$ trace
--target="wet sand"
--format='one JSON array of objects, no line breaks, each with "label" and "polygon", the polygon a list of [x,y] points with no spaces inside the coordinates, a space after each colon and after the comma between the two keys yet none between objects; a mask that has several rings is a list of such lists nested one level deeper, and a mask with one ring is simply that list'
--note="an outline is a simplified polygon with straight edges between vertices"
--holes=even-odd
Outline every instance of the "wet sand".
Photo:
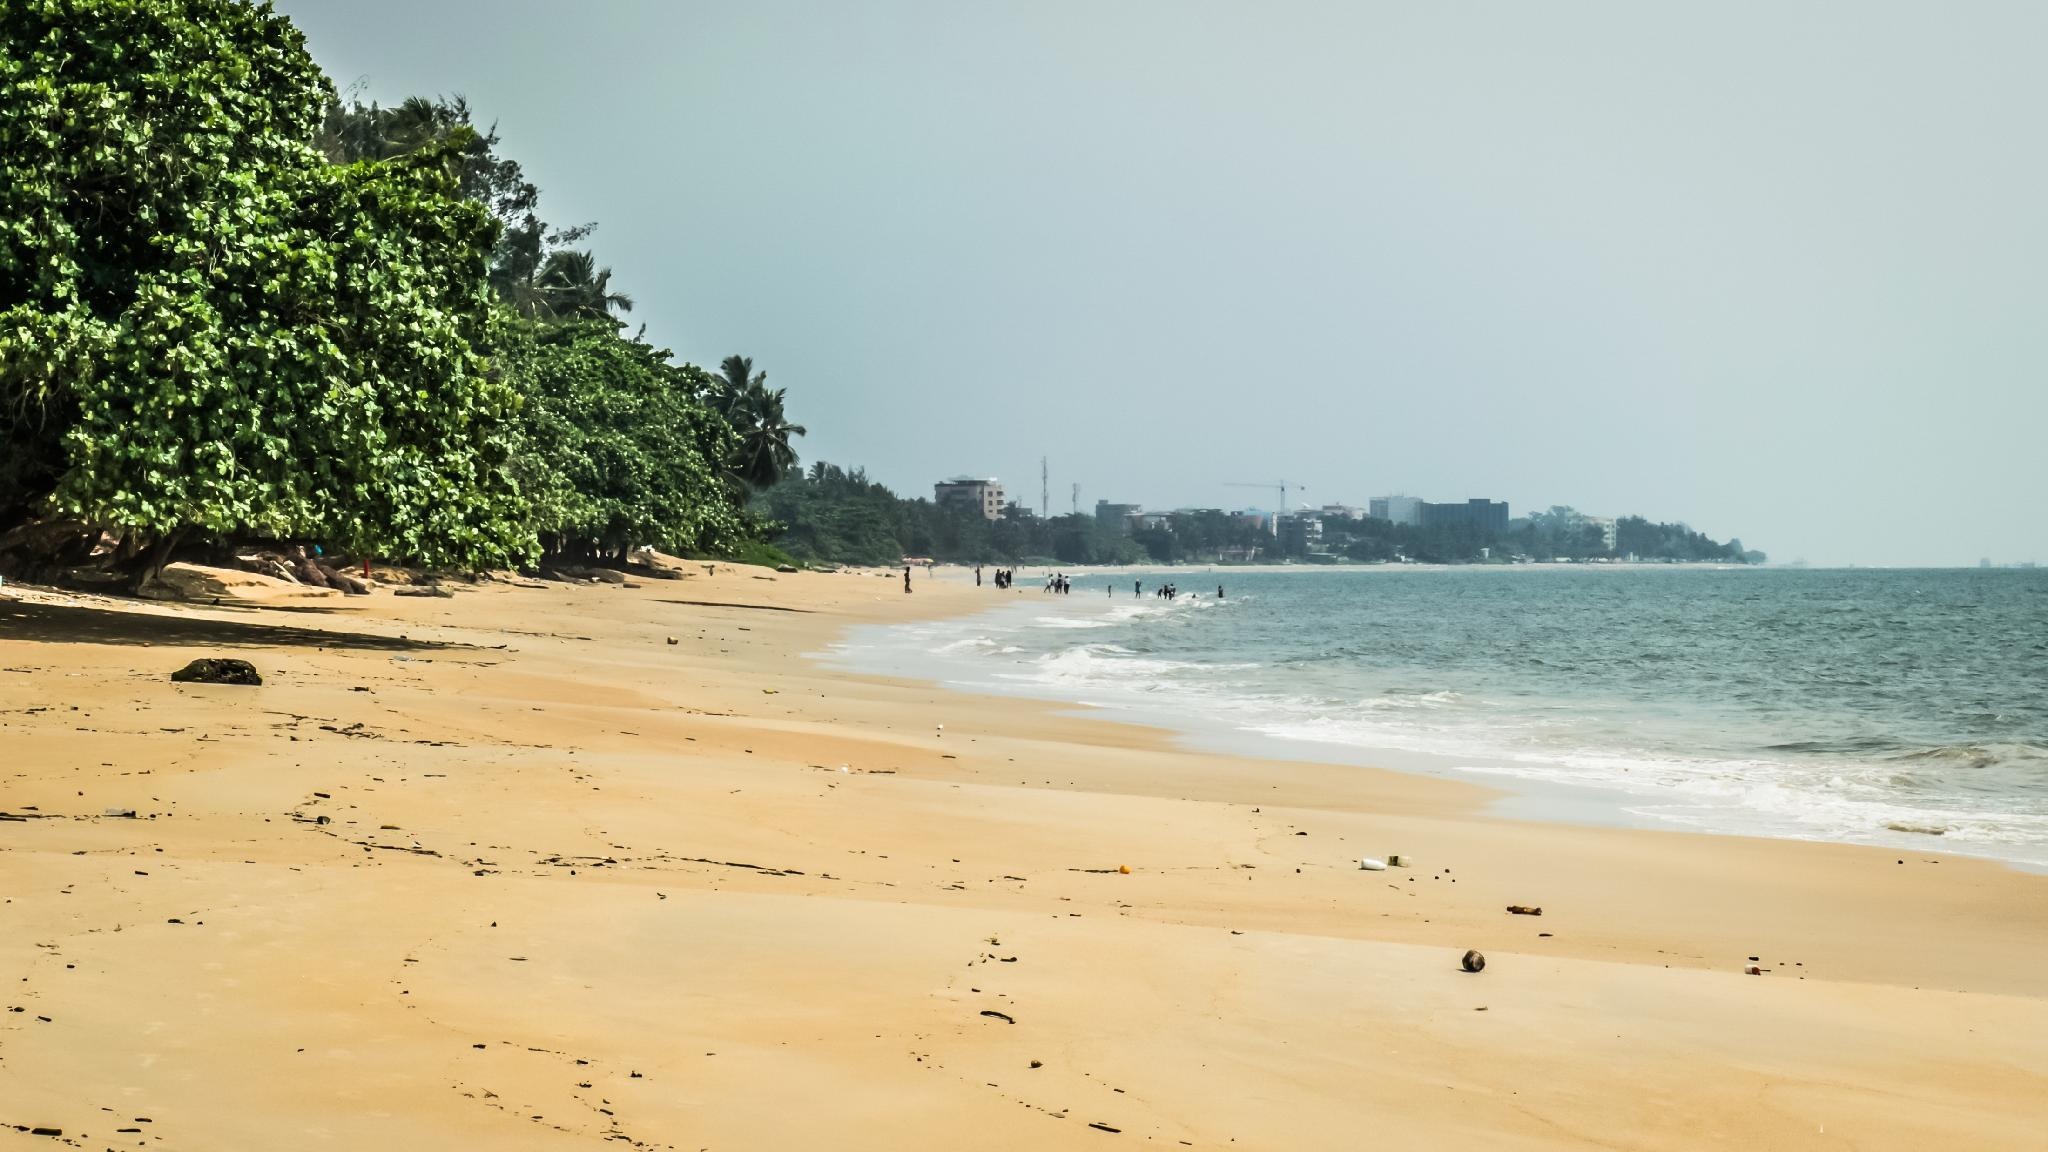
[{"label": "wet sand", "polygon": [[[638,586],[480,586],[444,600],[392,597],[194,608],[0,590],[0,811],[0,922],[0,1146],[101,1148],[1030,1149],[1129,1144],[1203,1148],[2041,1148],[2048,1118],[2048,878],[1940,854],[1510,821],[1484,815],[1484,788],[1396,773],[1188,752],[1165,733],[1066,714],[1048,705],[835,673],[805,659],[848,625],[975,609],[997,594],[943,579],[904,597],[899,576],[722,570]],[[267,677],[261,688],[172,685],[167,673],[196,656],[249,658]],[[1361,872],[1358,855],[1411,855],[1413,868]],[[1480,975],[1458,968],[1468,947],[1489,958]]]}]

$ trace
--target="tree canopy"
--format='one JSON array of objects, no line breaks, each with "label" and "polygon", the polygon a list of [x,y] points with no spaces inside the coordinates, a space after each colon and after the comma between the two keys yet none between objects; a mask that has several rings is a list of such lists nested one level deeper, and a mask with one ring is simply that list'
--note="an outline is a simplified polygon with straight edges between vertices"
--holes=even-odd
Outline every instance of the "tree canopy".
[{"label": "tree canopy", "polygon": [[738,509],[725,489],[718,466],[735,452],[735,433],[722,419],[692,399],[706,386],[702,370],[672,363],[666,352],[619,336],[608,322],[543,326],[501,313],[497,340],[508,381],[524,398],[523,436],[515,471],[531,502],[532,523],[549,553],[583,559],[622,558],[629,548],[645,544],[691,552],[726,552],[740,545],[744,531]]},{"label": "tree canopy", "polygon": [[643,543],[714,552],[740,548],[751,525],[742,508],[750,487],[767,487],[797,465],[782,390],[740,390],[620,332],[618,317],[635,304],[582,242],[594,226],[550,227],[539,215],[540,192],[460,98],[411,98],[391,107],[340,99],[288,20],[246,0],[13,0],[0,8],[0,564],[23,527],[68,531],[73,559],[115,542],[116,565],[158,564],[180,538],[306,540],[344,551],[465,569],[530,561],[542,552],[616,557]]},{"label": "tree canopy", "polygon": [[134,545],[171,541],[186,529],[310,537],[469,567],[525,559],[533,547],[508,470],[515,396],[482,369],[489,250],[497,232],[489,211],[463,199],[442,148],[335,166],[314,146],[331,90],[287,20],[236,0],[15,0],[0,11],[0,414],[10,455],[0,506],[41,509],[113,531]]}]

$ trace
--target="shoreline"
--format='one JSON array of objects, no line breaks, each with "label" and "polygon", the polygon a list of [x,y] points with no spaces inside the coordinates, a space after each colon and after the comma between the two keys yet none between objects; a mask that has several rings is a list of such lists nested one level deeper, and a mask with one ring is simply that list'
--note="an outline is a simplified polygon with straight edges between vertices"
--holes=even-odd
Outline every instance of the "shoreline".
[{"label": "shoreline", "polygon": [[[97,1147],[118,1125],[185,1147],[823,1147],[1061,1148],[1109,1134],[1197,1148],[1350,1148],[1362,1126],[1396,1146],[1687,1148],[1736,1139],[1771,1146],[2029,1148],[2048,1121],[2047,879],[1971,858],[1836,845],[1532,822],[1486,815],[1483,787],[1392,772],[1186,751],[1167,733],[1028,701],[824,669],[806,657],[847,627],[986,607],[940,580],[909,598],[879,577],[723,570],[648,587],[477,587],[446,601],[373,598],[336,613],[96,603],[0,608],[0,734],[16,752],[0,783],[0,844],[11,900],[0,908],[0,961],[17,977],[0,1034],[0,1122],[57,1126]],[[171,686],[163,675],[190,657],[246,654],[267,677],[260,690]],[[1415,868],[1360,872],[1359,854],[1412,855]],[[1477,977],[1457,969],[1467,947],[1490,958]]]},{"label": "shoreline", "polygon": [[[1172,746],[1192,754],[1307,762],[1339,769],[1388,771],[1485,789],[1493,795],[1480,814],[1545,823],[1876,848],[1896,853],[1934,852],[1992,862],[2030,874],[2048,875],[2048,858],[2029,858],[2020,846],[1951,839],[1898,827],[1870,828],[1861,835],[1771,827],[1768,816],[1739,807],[1702,807],[1689,817],[1653,811],[1677,799],[1654,790],[1631,791],[1618,785],[1557,778],[1525,767],[1510,752],[1397,746],[1289,735],[1259,728],[1240,709],[1192,711],[1100,685],[1089,688],[1047,682],[1032,675],[1033,661],[1001,662],[985,650],[991,636],[1036,635],[1056,617],[1073,617],[1074,645],[1085,649],[1098,620],[1132,601],[1054,596],[1040,601],[1024,589],[1015,596],[985,601],[982,608],[942,620],[850,626],[838,640],[812,656],[843,672],[914,679],[961,692],[1056,703],[1073,715],[1170,732]],[[933,633],[944,625],[959,625],[957,632]],[[1060,650],[1032,650],[1042,660]],[[995,654],[1025,651],[1012,645]],[[1262,706],[1247,698],[1238,705]]]}]

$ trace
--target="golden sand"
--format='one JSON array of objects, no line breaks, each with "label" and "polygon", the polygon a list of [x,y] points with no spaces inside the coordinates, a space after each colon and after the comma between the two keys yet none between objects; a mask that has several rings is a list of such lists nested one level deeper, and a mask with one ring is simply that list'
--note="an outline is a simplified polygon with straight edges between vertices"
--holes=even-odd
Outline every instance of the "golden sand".
[{"label": "golden sand", "polygon": [[[2038,1149],[2048,1146],[2048,879],[1951,855],[1506,821],[1484,815],[1482,788],[1376,771],[1189,753],[1164,734],[1049,708],[825,671],[806,658],[849,624],[976,609],[998,594],[939,579],[904,597],[899,576],[721,570],[638,586],[475,587],[448,599],[360,598],[193,607],[0,590],[0,811],[0,886],[0,1147],[231,1149],[1037,1149],[1140,1146],[1212,1149]],[[167,673],[197,656],[245,657],[267,678],[260,689],[171,684]],[[1358,856],[1412,856],[1414,867],[1365,873]],[[1458,966],[1468,947],[1489,959],[1476,976]]]}]

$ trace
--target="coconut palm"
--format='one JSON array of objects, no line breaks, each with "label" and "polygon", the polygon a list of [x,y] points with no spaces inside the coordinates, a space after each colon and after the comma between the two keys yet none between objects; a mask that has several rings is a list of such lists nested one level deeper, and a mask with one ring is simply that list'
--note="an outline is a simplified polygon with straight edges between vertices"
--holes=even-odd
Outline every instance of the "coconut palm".
[{"label": "coconut palm", "polygon": [[382,135],[381,150],[383,156],[392,157],[410,154],[445,139],[454,128],[468,122],[467,104],[459,98],[452,106],[414,95],[393,108],[382,111],[379,127]]},{"label": "coconut palm", "polygon": [[720,376],[721,410],[738,435],[739,445],[732,466],[733,475],[755,491],[771,487],[796,468],[798,458],[789,440],[807,434],[805,427],[789,422],[784,411],[786,389],[768,389],[765,372],[754,373],[751,358],[731,356],[722,363]]},{"label": "coconut palm", "polygon": [[719,375],[715,379],[717,393],[713,405],[730,416],[728,409],[752,388],[765,388],[766,372],[754,373],[752,358],[735,355],[726,357],[721,364]]},{"label": "coconut palm", "polygon": [[558,250],[549,254],[534,281],[540,311],[551,319],[611,319],[615,311],[630,312],[634,304],[630,296],[608,290],[611,269],[597,267],[591,253],[586,251]]}]

